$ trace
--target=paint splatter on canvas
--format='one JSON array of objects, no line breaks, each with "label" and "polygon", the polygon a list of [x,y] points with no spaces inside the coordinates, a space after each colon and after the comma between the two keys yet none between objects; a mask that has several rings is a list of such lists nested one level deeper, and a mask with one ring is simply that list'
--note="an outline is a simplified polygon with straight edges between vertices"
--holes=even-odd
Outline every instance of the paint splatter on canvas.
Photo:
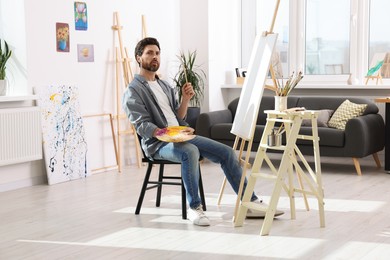
[{"label": "paint splatter on canvas", "polygon": [[48,87],[35,88],[35,92],[39,95],[38,103],[42,112],[42,127],[44,146],[44,155],[49,185],[53,184],[86,177],[89,175],[87,160],[87,144],[85,140],[85,134],[82,117],[79,111],[78,92],[76,86],[52,86]]}]

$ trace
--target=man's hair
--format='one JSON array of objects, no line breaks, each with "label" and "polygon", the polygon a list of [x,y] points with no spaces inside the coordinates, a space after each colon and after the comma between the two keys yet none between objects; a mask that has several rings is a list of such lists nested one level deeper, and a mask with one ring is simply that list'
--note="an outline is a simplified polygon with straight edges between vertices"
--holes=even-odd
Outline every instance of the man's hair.
[{"label": "man's hair", "polygon": [[138,43],[135,48],[135,58],[137,61],[137,56],[142,56],[145,46],[150,45],[156,45],[160,51],[160,46],[158,40],[154,38],[150,37],[147,37],[138,42]]}]

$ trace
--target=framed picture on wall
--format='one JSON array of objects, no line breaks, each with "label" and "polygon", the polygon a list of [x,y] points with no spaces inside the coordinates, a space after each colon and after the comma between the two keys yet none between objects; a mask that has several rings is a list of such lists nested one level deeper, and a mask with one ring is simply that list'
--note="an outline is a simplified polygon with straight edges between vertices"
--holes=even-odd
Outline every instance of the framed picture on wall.
[{"label": "framed picture on wall", "polygon": [[69,25],[66,23],[56,23],[56,46],[57,52],[69,52],[70,48],[69,38]]},{"label": "framed picture on wall", "polygon": [[91,44],[79,44],[77,45],[78,57],[78,62],[94,62],[94,46]]},{"label": "framed picture on wall", "polygon": [[87,6],[85,2],[75,2],[74,5],[75,26],[75,29],[78,30],[87,30],[88,26],[87,11]]}]

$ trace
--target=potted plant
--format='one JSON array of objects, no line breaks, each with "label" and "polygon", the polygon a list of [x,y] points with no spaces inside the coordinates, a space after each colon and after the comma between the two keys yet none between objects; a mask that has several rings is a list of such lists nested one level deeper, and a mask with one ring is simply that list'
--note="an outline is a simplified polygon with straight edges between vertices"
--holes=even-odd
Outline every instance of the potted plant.
[{"label": "potted plant", "polygon": [[2,41],[0,38],[0,95],[5,95],[6,93],[6,80],[5,82],[6,74],[6,64],[12,53],[12,52],[9,48],[7,43],[4,39],[4,44],[3,46]]},{"label": "potted plant", "polygon": [[204,83],[206,78],[206,74],[200,67],[200,66],[195,64],[196,60],[197,54],[196,50],[192,52],[190,50],[186,55],[183,51],[177,56],[180,62],[179,70],[173,80],[175,82],[179,97],[180,101],[182,97],[181,87],[187,82],[191,83],[195,94],[190,101],[190,106],[187,112],[186,120],[191,127],[195,128],[197,119],[200,113],[200,107],[203,101],[204,91]]}]

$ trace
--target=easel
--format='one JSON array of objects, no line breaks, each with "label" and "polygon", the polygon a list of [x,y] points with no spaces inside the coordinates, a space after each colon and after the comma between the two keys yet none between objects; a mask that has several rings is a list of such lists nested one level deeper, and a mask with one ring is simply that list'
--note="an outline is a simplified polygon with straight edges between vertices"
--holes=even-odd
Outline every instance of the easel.
[{"label": "easel", "polygon": [[365,85],[367,85],[369,80],[371,79],[374,80],[376,79],[376,85],[378,85],[378,81],[380,80],[381,84],[383,84],[382,77],[382,71],[383,65],[385,60],[381,60],[383,61],[379,61],[377,64],[370,68],[368,72],[367,72]]},{"label": "easel", "polygon": [[377,75],[367,76],[366,75],[366,80],[365,85],[367,85],[369,80],[372,79],[372,80],[376,80],[376,85],[378,85],[378,82],[379,80],[382,85],[383,83],[381,73],[381,69],[379,69],[377,73]]},{"label": "easel", "polygon": [[121,130],[120,120],[128,118],[124,114],[120,114],[122,110],[121,107],[121,94],[122,92],[120,88],[120,66],[122,65],[125,88],[127,87],[133,78],[133,74],[131,68],[131,61],[129,57],[127,48],[123,46],[121,31],[123,28],[120,23],[119,16],[119,12],[114,12],[114,24],[111,28],[118,33],[119,47],[115,47],[116,75],[116,109],[117,113],[115,117],[117,124],[117,143],[118,171],[121,172],[121,149],[120,140],[122,135],[133,134],[136,148],[137,165],[140,168],[142,164],[141,154],[139,141],[136,135],[136,131],[133,125],[129,122],[131,129]]},{"label": "easel", "polygon": [[113,142],[114,149],[116,161],[116,165],[105,166],[91,170],[92,172],[109,169],[114,167],[118,167],[119,169],[118,151],[115,138],[115,135],[113,123],[113,117],[111,113],[103,113],[101,114],[95,114],[87,115],[83,116],[83,118],[102,117],[108,116],[109,122],[110,120],[111,131]]},{"label": "easel", "polygon": [[[233,221],[235,221],[237,214],[238,208],[240,204],[241,197],[243,193],[243,188],[246,176],[246,170],[251,167],[249,162],[253,141],[253,137],[255,130],[256,125],[254,123],[251,130],[251,137],[247,138],[237,135],[236,136],[233,147],[233,150],[237,150],[237,148],[240,144],[238,156],[240,163],[243,167],[243,170],[236,201],[235,206]],[[274,86],[267,86],[268,89],[276,90],[277,84],[274,69],[271,63],[269,69]],[[270,29],[270,31],[265,34],[273,34],[273,30],[278,10],[280,2],[280,0],[277,1]],[[220,190],[217,202],[218,206],[220,204],[226,183],[226,177],[224,177]],[[247,149],[245,155],[245,159],[243,159],[244,148],[247,143]],[[257,118],[258,111],[255,111],[255,118]]]}]

